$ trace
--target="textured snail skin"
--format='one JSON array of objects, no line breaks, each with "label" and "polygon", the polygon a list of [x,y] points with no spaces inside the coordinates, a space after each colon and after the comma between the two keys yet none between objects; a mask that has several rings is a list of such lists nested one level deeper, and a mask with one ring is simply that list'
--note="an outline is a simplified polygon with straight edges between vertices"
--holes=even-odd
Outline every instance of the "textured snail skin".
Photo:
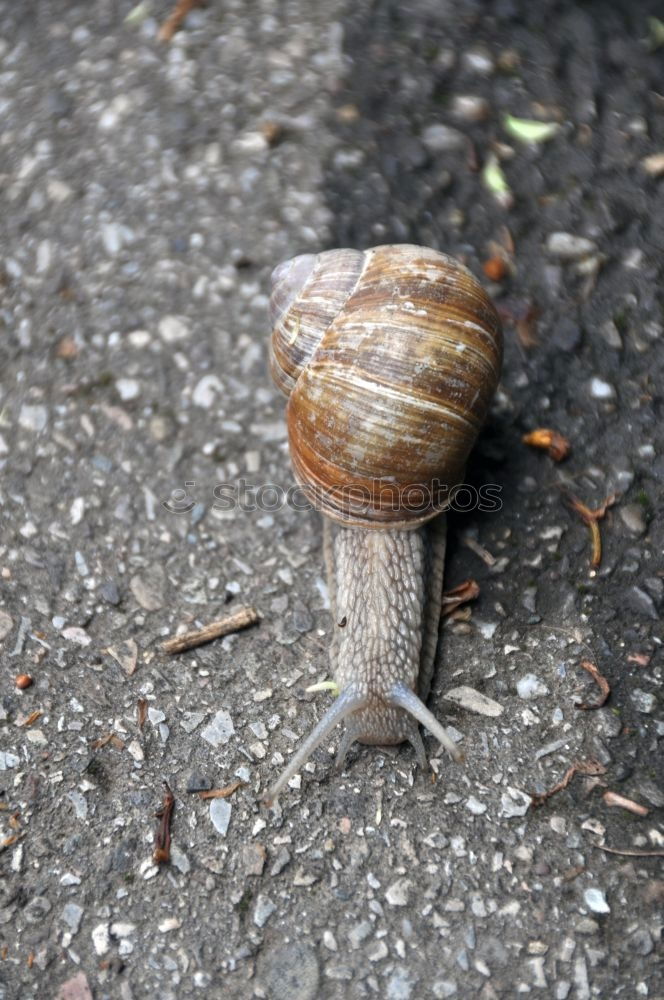
[{"label": "textured snail skin", "polygon": [[[263,799],[270,803],[342,719],[346,724],[336,763],[341,768],[352,742],[388,745],[411,741],[419,763],[426,767],[426,757],[417,722],[422,723],[457,761],[462,758],[449,735],[425,706],[433,673],[442,598],[445,545],[445,515],[451,488],[461,482],[466,461],[498,381],[502,352],[500,324],[489,298],[468,270],[453,259],[427,248],[399,245],[363,251],[341,250],[295,258],[273,272],[271,368],[275,382],[289,397],[287,416],[291,457],[297,480],[312,490],[324,517],[325,556],[334,628],[330,664],[340,695],[299,747]],[[391,486],[402,496],[415,486],[429,490],[430,502],[395,504]],[[334,486],[351,484],[354,491],[334,490]]]}]

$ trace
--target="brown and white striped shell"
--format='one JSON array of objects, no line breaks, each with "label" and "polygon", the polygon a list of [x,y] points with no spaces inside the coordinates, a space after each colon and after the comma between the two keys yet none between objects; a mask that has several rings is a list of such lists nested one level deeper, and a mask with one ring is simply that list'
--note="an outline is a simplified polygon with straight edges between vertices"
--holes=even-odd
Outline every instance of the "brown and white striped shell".
[{"label": "brown and white striped shell", "polygon": [[463,480],[465,466],[498,382],[502,357],[502,338],[499,318],[487,294],[468,269],[446,254],[413,245],[384,245],[364,251],[344,249],[299,256],[276,267],[272,277],[271,311],[273,326],[270,350],[271,372],[276,383],[288,397],[287,418],[291,458],[298,483],[307,488],[316,507],[339,522],[370,527],[390,527],[420,524],[448,506],[455,487]]}]

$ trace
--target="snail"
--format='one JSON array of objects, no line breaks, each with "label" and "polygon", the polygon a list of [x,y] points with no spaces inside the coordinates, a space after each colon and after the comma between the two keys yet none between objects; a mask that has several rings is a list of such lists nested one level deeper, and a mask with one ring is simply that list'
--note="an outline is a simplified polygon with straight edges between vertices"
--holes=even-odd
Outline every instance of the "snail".
[{"label": "snail", "polygon": [[498,315],[486,292],[464,265],[436,250],[412,245],[387,245],[363,251],[341,249],[297,256],[277,266],[272,274],[270,368],[275,384],[288,396],[287,419],[290,456],[296,480],[323,515],[325,557],[334,629],[330,660],[338,697],[298,748],[263,800],[270,803],[342,720],[346,728],[336,757],[341,770],[352,742],[390,746],[409,740],[422,767],[428,763],[417,723],[426,727],[456,761],[462,758],[449,734],[425,705],[432,679],[441,609],[446,530],[445,517],[498,382],[502,357],[502,334]]}]

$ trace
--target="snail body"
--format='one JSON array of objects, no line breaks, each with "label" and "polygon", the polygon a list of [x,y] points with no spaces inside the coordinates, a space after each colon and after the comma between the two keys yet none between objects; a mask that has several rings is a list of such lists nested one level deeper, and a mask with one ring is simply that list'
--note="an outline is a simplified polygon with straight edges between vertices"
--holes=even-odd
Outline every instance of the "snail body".
[{"label": "snail body", "polygon": [[445,516],[498,382],[502,353],[500,322],[491,301],[470,272],[454,259],[428,248],[393,244],[364,251],[338,250],[297,257],[278,266],[272,274],[270,368],[275,382],[288,397],[287,418],[290,453],[296,479],[324,517],[325,558],[335,628],[330,661],[339,695],[265,796],[271,801],[342,719],[347,726],[336,761],[341,767],[352,742],[388,745],[410,740],[422,765],[427,761],[417,723],[422,723],[457,760],[460,756],[449,735],[426,707],[434,663],[441,606],[445,544]]}]

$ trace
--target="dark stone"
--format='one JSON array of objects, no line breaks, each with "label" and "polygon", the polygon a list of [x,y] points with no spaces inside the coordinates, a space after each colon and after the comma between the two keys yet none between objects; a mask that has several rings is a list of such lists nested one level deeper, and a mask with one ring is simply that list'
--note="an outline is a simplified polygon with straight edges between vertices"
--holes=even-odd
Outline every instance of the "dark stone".
[{"label": "dark stone", "polygon": [[193,793],[201,791],[206,791],[212,789],[212,782],[204,775],[199,772],[192,772],[189,777],[187,782],[186,789],[187,793]]},{"label": "dark stone", "polygon": [[100,588],[100,594],[103,600],[116,607],[120,602],[121,598],[116,584],[114,581],[109,579],[102,584]]}]

